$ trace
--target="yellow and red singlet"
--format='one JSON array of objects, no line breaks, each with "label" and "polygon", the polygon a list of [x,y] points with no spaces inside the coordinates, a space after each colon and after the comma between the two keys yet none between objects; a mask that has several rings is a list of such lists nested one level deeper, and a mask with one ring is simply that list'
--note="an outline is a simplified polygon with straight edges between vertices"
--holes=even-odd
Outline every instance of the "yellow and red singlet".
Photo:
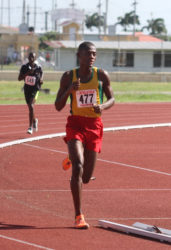
[{"label": "yellow and red singlet", "polygon": [[[91,77],[89,81],[85,83],[80,82],[80,86],[78,90],[73,90],[70,96],[71,98],[71,114],[80,116],[89,117],[95,118],[101,116],[101,114],[94,113],[93,104],[101,104],[103,101],[103,96],[102,83],[99,81],[98,76],[98,70],[97,66],[92,68],[92,73]],[[78,78],[78,69],[73,69],[73,77],[72,82],[76,81]]]}]

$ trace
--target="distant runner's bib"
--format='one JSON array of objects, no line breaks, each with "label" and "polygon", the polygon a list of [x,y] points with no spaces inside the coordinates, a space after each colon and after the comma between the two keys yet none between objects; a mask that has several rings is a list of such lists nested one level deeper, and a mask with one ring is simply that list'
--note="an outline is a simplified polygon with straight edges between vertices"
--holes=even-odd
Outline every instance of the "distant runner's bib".
[{"label": "distant runner's bib", "polygon": [[34,86],[36,82],[36,77],[32,76],[26,76],[25,80],[25,84],[32,86]]}]

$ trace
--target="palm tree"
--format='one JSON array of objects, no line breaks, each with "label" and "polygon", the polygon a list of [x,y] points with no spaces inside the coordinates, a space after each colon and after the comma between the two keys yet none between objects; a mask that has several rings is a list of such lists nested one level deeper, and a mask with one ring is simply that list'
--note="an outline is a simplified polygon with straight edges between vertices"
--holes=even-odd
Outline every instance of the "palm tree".
[{"label": "palm tree", "polygon": [[146,29],[151,33],[149,34],[153,35],[166,34],[167,32],[166,25],[165,27],[164,19],[162,18],[159,18],[155,19],[147,20],[148,25],[143,27],[142,28],[142,32],[145,28]]},{"label": "palm tree", "polygon": [[119,25],[123,26],[124,31],[128,31],[128,29],[130,25],[134,25],[135,24],[140,25],[139,16],[137,15],[135,15],[135,11],[130,11],[132,12],[126,13],[124,17],[118,17],[118,21],[117,24],[121,24]]},{"label": "palm tree", "polygon": [[97,13],[93,13],[95,14],[89,15],[91,16],[87,15],[86,16],[85,24],[87,28],[91,30],[91,29],[93,26],[97,28],[102,27],[100,26],[104,26],[104,16],[101,16]]}]

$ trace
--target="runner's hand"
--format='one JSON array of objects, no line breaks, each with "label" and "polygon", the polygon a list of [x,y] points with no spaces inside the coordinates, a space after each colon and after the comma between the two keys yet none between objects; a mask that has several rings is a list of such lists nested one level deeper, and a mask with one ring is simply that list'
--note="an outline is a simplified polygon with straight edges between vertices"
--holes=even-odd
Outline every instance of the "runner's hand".
[{"label": "runner's hand", "polygon": [[79,80],[72,82],[72,89],[74,90],[78,90],[80,86],[80,78],[77,79]]},{"label": "runner's hand", "polygon": [[93,106],[95,113],[101,113],[102,111],[101,105],[99,104],[93,104]]}]

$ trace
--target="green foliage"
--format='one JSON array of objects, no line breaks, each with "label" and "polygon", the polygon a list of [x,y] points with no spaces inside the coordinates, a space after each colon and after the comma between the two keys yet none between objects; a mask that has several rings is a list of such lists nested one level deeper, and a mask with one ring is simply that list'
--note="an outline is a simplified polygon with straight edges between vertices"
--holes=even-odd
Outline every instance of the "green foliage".
[{"label": "green foliage", "polygon": [[134,25],[134,23],[138,25],[140,25],[139,16],[137,15],[135,15],[135,11],[130,11],[132,12],[126,13],[124,17],[118,17],[118,21],[117,24],[119,24],[123,27],[124,31],[127,31],[130,26],[130,25]]},{"label": "green foliage", "polygon": [[[165,22],[163,18],[155,18],[157,19],[153,19],[147,20],[147,25],[143,26],[141,29],[141,31],[144,31],[146,29],[149,33],[151,35],[165,35],[167,34],[167,30],[165,24]],[[130,11],[132,12],[124,13],[126,14],[122,17],[118,17],[118,22],[114,25],[118,25],[118,24],[122,26],[124,31],[128,31],[129,27],[135,24],[138,25],[140,25],[139,16],[137,15],[135,15],[135,11]],[[165,39],[166,41],[166,38]]]},{"label": "green foliage", "polygon": [[59,40],[59,34],[55,32],[48,32],[46,33],[45,33],[41,36],[39,38],[40,43],[39,45],[39,49],[42,50],[52,50],[52,48],[48,46],[45,42],[46,41],[55,40]]},{"label": "green foliage", "polygon": [[87,15],[86,16],[85,24],[87,28],[91,29],[93,27],[99,28],[98,27],[104,26],[104,16],[101,16],[97,13],[93,13],[95,14],[89,15],[91,16]]},{"label": "green foliage", "polygon": [[147,29],[151,35],[166,34],[167,32],[167,28],[166,30],[164,19],[162,18],[159,18],[155,19],[147,20],[148,25],[143,27],[142,28],[142,32],[145,29]]}]

